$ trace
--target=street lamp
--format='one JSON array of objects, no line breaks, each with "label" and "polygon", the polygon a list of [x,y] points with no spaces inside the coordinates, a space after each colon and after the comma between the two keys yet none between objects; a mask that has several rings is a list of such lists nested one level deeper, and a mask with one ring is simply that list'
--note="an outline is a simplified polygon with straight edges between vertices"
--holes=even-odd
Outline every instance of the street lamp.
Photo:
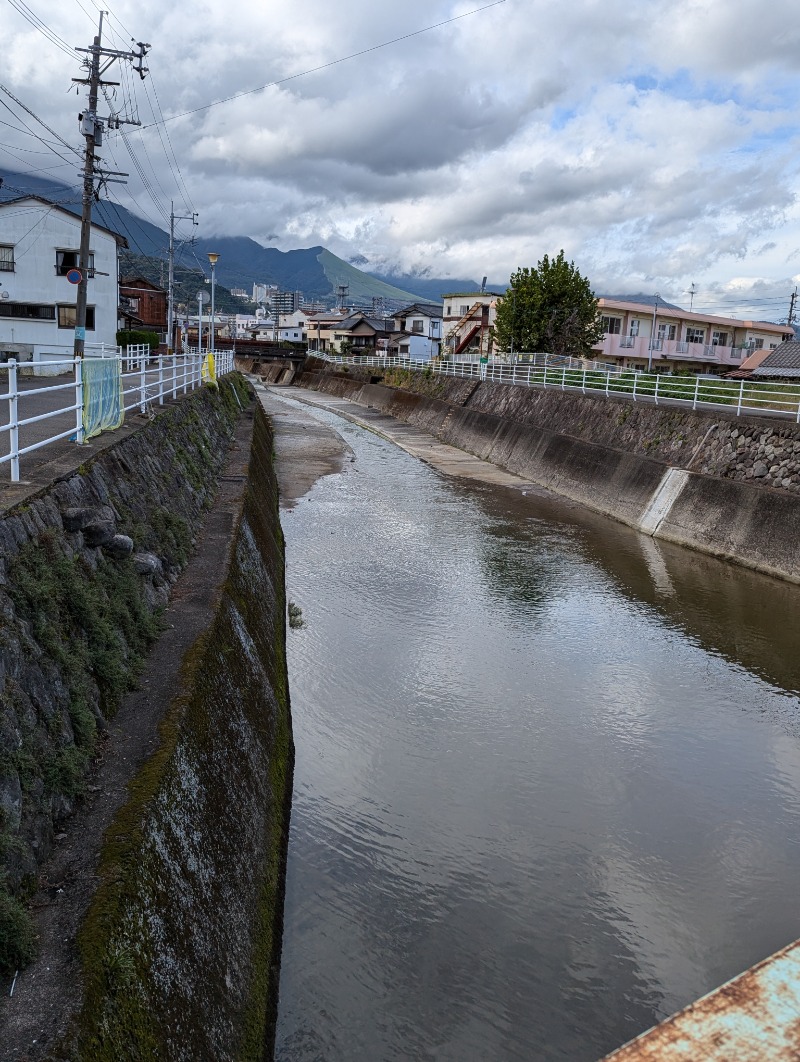
[{"label": "street lamp", "polygon": [[208,252],[208,257],[211,267],[211,316],[210,339],[210,349],[213,354],[215,351],[215,268],[219,255],[213,252]]},{"label": "street lamp", "polygon": [[648,372],[652,372],[652,362],[655,339],[656,319],[658,301],[660,297],[660,293],[656,293],[654,297],[653,320],[652,319],[651,333],[649,345],[648,368]]}]

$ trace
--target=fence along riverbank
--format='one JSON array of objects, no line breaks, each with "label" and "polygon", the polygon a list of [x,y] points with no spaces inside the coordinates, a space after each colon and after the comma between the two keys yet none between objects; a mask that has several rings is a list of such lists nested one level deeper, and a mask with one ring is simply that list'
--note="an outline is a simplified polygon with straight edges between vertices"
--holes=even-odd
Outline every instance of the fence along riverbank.
[{"label": "fence along riverbank", "polygon": [[[0,394],[0,431],[6,436],[6,452],[0,454],[0,464],[9,464],[11,482],[20,482],[20,457],[64,440],[72,440],[80,444],[99,431],[112,430],[122,424],[126,412],[136,411],[144,413],[150,408],[190,392],[203,384],[233,371],[233,355],[220,352],[209,363],[209,355],[197,351],[151,359],[149,347],[141,346],[91,357],[18,364],[13,358],[2,367],[7,372],[7,390]],[[41,426],[52,423],[53,434],[43,434]],[[24,386],[41,378],[55,378],[32,386]],[[65,375],[73,377],[67,382],[56,382]]]}]

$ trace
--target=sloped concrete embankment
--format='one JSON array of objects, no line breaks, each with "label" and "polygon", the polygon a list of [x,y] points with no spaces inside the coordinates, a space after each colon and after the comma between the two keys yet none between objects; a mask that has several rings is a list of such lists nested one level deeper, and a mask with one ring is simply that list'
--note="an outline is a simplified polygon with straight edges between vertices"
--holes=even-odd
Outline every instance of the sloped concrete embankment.
[{"label": "sloped concrete embankment", "polygon": [[[383,378],[357,373],[334,372],[313,361],[295,382],[381,411],[432,433],[436,438],[505,468],[548,489],[655,536],[800,583],[800,558],[794,529],[800,519],[800,430],[796,425],[762,419],[740,420],[727,414],[709,414],[570,393],[388,371]],[[677,483],[671,470],[685,471]]]},{"label": "sloped concrete embankment", "polygon": [[213,623],[192,650],[185,666],[184,692],[170,708],[162,728],[162,746],[133,784],[132,798],[110,829],[100,868],[101,884],[79,939],[86,982],[85,1003],[77,1029],[77,1054],[82,1059],[259,1060],[271,1053],[277,992],[277,969],[293,751],[286,672],[283,546],[269,422],[258,408],[245,504],[233,539],[230,565]]}]

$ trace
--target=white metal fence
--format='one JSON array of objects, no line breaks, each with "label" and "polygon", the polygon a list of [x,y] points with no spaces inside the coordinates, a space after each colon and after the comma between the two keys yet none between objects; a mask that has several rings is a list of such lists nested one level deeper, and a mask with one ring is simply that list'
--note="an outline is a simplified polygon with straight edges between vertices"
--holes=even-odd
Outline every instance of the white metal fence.
[{"label": "white metal fence", "polygon": [[[6,402],[7,423],[0,423],[0,431],[8,436],[7,451],[0,456],[0,464],[9,463],[12,483],[20,480],[20,457],[62,440],[70,439],[78,443],[84,443],[84,397],[80,358],[72,358],[48,362],[49,370],[58,369],[58,375],[70,374],[72,378],[67,382],[25,387],[36,364],[11,360],[0,367],[0,378],[7,373],[7,391],[0,394],[0,408]],[[145,414],[153,405],[162,405],[165,399],[179,397],[200,386],[207,378],[207,352],[190,351],[183,354],[150,358],[150,347],[129,347],[112,355],[92,356],[91,360],[117,360],[120,364],[123,412],[134,410]],[[61,417],[55,433],[20,445],[20,429],[33,429],[29,434],[40,434],[34,427]],[[220,377],[233,371],[233,355],[229,352],[216,352],[215,357],[215,376]],[[39,411],[23,416],[26,408],[36,407]]]},{"label": "white metal fence", "polygon": [[800,384],[755,383],[752,379],[731,380],[694,376],[672,376],[627,370],[610,372],[602,369],[541,366],[523,361],[512,364],[496,361],[486,363],[442,361],[423,363],[406,359],[382,357],[361,357],[349,359],[324,353],[314,355],[337,364],[370,365],[386,368],[395,367],[443,375],[493,381],[521,386],[551,388],[607,397],[620,396],[636,401],[684,405],[692,408],[725,407],[737,415],[771,414],[791,418],[800,423]]}]

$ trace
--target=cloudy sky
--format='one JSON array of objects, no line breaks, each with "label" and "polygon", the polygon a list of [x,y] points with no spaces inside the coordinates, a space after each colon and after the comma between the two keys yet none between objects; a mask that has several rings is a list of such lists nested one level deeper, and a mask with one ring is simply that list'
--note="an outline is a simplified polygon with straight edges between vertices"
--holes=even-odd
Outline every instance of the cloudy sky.
[{"label": "cloudy sky", "polygon": [[[800,209],[797,202],[800,76],[800,21],[790,0],[603,0],[505,0],[487,7],[479,0],[348,0],[240,1],[237,5],[177,0],[113,0],[103,43],[124,48],[132,37],[152,43],[145,83],[124,74],[114,105],[129,108],[133,89],[143,129],[126,133],[146,176],[146,188],[120,136],[104,152],[109,168],[132,172],[128,186],[112,185],[114,198],[162,225],[171,198],[181,211],[196,209],[202,234],[246,235],[284,250],[320,243],[365,267],[505,281],[512,270],[563,248],[600,292],[643,291],[689,305],[689,285],[696,285],[695,307],[785,319],[790,291],[800,279]],[[74,59],[22,16],[36,17],[65,44],[87,46],[97,26],[94,0],[0,0],[1,82],[70,143],[80,147],[76,116],[84,101],[69,85],[80,72]],[[46,169],[53,177],[76,181],[76,169],[23,130],[14,105],[0,111],[0,163],[15,169]],[[282,83],[203,110],[209,103],[286,78]],[[375,50],[366,49],[462,15],[452,22]],[[25,114],[27,125],[50,138]]]}]

